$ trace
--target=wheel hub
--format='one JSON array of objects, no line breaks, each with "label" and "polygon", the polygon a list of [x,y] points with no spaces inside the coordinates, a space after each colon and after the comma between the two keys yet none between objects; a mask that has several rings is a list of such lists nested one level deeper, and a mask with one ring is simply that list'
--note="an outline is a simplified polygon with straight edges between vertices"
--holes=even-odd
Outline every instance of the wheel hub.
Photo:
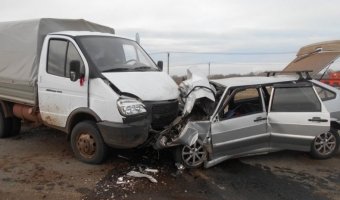
[{"label": "wheel hub", "polygon": [[96,144],[94,139],[90,134],[86,133],[83,133],[79,135],[77,142],[77,147],[81,155],[88,158],[92,157],[95,153],[96,149]]},{"label": "wheel hub", "polygon": [[195,167],[198,166],[203,163],[206,156],[206,153],[204,149],[202,144],[198,142],[197,141],[194,145],[190,146],[184,146],[182,150],[182,158],[186,165],[191,167]]},{"label": "wheel hub", "polygon": [[336,139],[333,135],[332,133],[328,132],[327,133],[323,133],[316,137],[314,145],[316,150],[321,154],[323,155],[327,155],[333,152],[336,146]]}]

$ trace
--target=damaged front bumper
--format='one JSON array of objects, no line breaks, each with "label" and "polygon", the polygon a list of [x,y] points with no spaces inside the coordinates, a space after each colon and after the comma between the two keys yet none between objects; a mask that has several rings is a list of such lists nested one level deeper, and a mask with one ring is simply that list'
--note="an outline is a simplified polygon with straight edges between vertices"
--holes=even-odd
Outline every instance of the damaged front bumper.
[{"label": "damaged front bumper", "polygon": [[144,119],[139,121],[131,123],[118,123],[103,121],[105,122],[100,122],[97,124],[102,136],[105,143],[109,146],[115,148],[124,148],[122,149],[132,148],[136,147],[142,144],[147,140],[149,133],[149,128],[150,126],[148,120]]},{"label": "damaged front bumper", "polygon": [[156,149],[162,149],[176,146],[181,145],[191,146],[195,144],[197,140],[201,140],[203,144],[206,148],[208,152],[211,152],[211,147],[210,146],[211,142],[210,133],[210,125],[211,125],[210,121],[189,121],[185,126],[177,135],[170,131],[174,131],[175,128],[172,127],[172,130],[166,130],[161,133],[160,134],[158,140],[157,139],[153,146]]}]

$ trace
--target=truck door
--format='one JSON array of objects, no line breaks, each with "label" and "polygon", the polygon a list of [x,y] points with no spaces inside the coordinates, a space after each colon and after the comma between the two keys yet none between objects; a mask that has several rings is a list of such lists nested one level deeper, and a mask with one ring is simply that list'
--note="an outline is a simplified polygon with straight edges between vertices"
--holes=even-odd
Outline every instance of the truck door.
[{"label": "truck door", "polygon": [[[77,108],[88,107],[88,100],[87,96],[88,92],[88,69],[84,58],[79,48],[73,40],[69,38],[61,36],[47,36],[44,45],[40,63],[38,84],[39,96],[39,104],[41,116],[44,122],[48,124],[60,127],[65,127],[67,119],[71,112]],[[84,79],[73,82],[69,79],[70,75],[69,71],[70,67],[70,63],[75,60],[80,61],[81,65],[81,70],[84,75]]]},{"label": "truck door", "polygon": [[213,147],[213,157],[228,156],[233,156],[251,153],[255,151],[268,150],[269,144],[269,139],[270,135],[267,131],[267,113],[264,106],[263,96],[261,88],[252,87],[244,89],[235,89],[225,101],[218,112],[219,121],[211,123],[211,136]]},{"label": "truck door", "polygon": [[328,132],[330,129],[330,115],[320,100],[311,84],[312,83],[299,83],[295,84],[283,84],[274,86],[272,91],[268,116],[269,130],[271,134],[270,146],[275,150],[285,149],[305,151],[309,151],[313,140],[317,135]]}]

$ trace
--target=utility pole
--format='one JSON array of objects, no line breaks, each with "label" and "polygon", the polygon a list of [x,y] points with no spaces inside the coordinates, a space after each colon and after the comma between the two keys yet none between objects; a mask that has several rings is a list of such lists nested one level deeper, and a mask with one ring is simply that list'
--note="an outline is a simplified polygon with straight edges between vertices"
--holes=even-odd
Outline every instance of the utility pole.
[{"label": "utility pole", "polygon": [[210,77],[211,73],[211,64],[209,60],[208,65],[208,79]]},{"label": "utility pole", "polygon": [[169,70],[170,62],[170,52],[167,52],[167,70],[169,75],[170,73],[170,68]]}]

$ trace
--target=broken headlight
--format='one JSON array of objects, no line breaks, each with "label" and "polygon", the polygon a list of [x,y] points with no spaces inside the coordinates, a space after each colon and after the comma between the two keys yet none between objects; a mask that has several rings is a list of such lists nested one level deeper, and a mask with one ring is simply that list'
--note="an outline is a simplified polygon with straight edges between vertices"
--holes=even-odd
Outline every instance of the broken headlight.
[{"label": "broken headlight", "polygon": [[146,113],[146,109],[144,104],[136,99],[130,98],[119,98],[117,102],[119,112],[124,116],[129,116],[141,114]]}]

